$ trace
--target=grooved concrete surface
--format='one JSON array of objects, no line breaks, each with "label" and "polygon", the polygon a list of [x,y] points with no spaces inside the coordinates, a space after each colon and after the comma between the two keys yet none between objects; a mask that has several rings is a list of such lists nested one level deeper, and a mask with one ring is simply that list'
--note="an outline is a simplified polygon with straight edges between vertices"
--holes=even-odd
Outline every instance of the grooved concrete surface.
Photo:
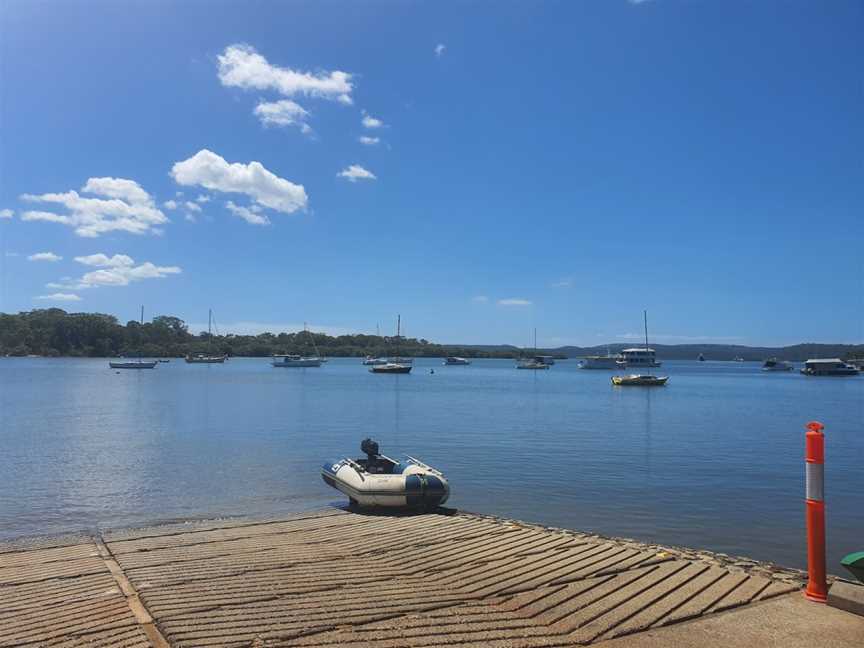
[{"label": "grooved concrete surface", "polygon": [[[328,510],[275,521],[181,525],[104,534],[105,544],[154,622],[157,630],[170,646],[197,648],[209,646],[371,646],[383,648],[431,646],[560,646],[600,642],[702,617],[723,618],[717,613],[781,596],[797,589],[794,584],[622,542],[460,513],[392,517]],[[0,552],[0,646],[151,646],[151,639],[143,631],[93,543],[72,546]]]}]

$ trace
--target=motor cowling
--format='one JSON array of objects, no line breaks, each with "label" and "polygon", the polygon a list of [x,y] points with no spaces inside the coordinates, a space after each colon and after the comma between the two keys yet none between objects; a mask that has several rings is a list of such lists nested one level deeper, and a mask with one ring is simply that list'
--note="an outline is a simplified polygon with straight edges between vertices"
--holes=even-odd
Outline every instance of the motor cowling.
[{"label": "motor cowling", "polygon": [[379,456],[379,444],[375,441],[370,438],[365,438],[361,443],[361,451],[371,460]]}]

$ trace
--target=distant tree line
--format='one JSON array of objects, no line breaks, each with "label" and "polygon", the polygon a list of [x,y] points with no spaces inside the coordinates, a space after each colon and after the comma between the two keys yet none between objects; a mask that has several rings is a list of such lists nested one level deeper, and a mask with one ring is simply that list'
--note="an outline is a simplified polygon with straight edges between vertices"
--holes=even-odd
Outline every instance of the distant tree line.
[{"label": "distant tree line", "polygon": [[[360,334],[333,336],[315,332],[273,333],[268,332],[257,335],[214,334],[211,339],[206,332],[192,334],[183,320],[173,316],[159,316],[143,324],[132,320],[123,325],[114,316],[96,313],[68,313],[57,307],[13,314],[0,314],[0,355],[21,356],[32,355],[51,356],[104,357],[124,356],[179,357],[200,352],[238,356],[264,357],[284,353],[313,354],[316,346],[320,354],[331,357],[352,357],[392,355],[396,352],[396,338]],[[420,357],[440,357],[449,355],[508,358],[518,354],[518,350],[486,350],[434,344],[424,339],[400,338],[398,346],[400,355]]]},{"label": "distant tree line", "polygon": [[[114,316],[96,313],[68,313],[61,309],[51,308],[13,314],[0,314],[0,356],[24,356],[28,355],[96,357],[134,356],[161,357],[181,357],[190,353],[207,352],[232,356],[264,357],[284,353],[312,354],[316,346],[321,354],[330,357],[352,357],[392,355],[396,353],[396,339],[392,337],[359,334],[334,336],[314,332],[264,333],[257,335],[213,335],[211,339],[206,332],[192,334],[183,320],[172,316],[159,316],[142,325],[134,320],[121,325]],[[695,360],[700,353],[708,360],[729,360],[739,356],[752,362],[770,357],[798,361],[821,357],[864,358],[864,345],[804,344],[775,348],[734,345],[652,345],[661,360],[686,359]],[[438,345],[424,339],[400,338],[398,346],[400,355],[419,357],[441,357],[451,355],[466,357],[509,358],[535,354],[534,350],[505,345]],[[607,347],[562,347],[552,350],[537,349],[536,353],[547,354],[560,358],[619,352],[626,344],[614,344]]]}]

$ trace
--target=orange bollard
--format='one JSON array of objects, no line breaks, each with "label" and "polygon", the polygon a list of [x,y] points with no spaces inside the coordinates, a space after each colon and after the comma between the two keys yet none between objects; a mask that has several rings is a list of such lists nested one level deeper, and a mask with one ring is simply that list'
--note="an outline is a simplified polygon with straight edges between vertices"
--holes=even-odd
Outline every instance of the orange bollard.
[{"label": "orange bollard", "polygon": [[824,603],[827,599],[824,485],[824,427],[821,423],[814,421],[807,424],[805,457],[806,463],[806,514],[808,549],[808,565],[809,581],[804,593],[809,600]]}]

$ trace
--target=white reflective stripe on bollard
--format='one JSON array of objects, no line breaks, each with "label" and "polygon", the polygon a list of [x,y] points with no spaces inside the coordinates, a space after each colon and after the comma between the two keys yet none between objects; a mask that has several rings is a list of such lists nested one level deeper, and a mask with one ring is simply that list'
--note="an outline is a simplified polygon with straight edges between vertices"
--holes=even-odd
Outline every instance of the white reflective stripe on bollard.
[{"label": "white reflective stripe on bollard", "polygon": [[806,499],[816,501],[824,501],[824,464],[810,463],[806,463]]}]

